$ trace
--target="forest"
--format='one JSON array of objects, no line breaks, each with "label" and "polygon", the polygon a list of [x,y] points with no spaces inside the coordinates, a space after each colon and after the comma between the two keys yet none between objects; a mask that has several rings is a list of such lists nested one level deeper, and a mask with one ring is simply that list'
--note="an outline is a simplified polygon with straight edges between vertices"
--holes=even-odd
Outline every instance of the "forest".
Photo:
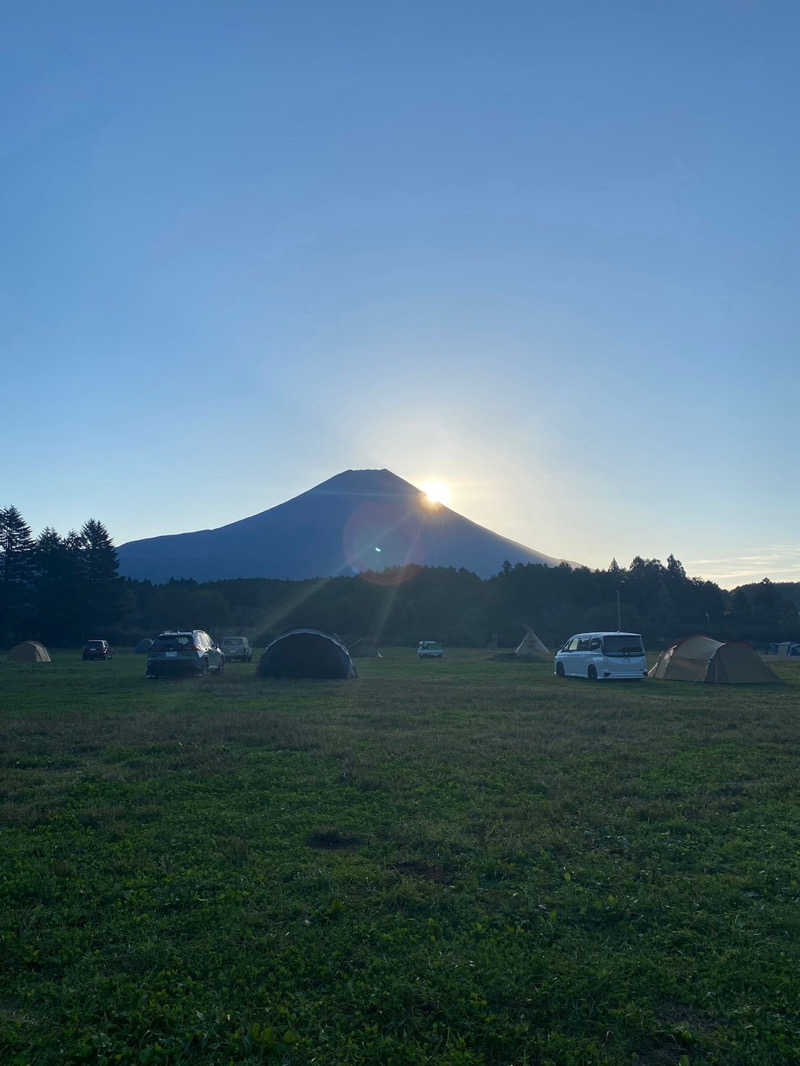
[{"label": "forest", "polygon": [[454,647],[515,647],[530,626],[550,648],[559,646],[572,632],[618,629],[618,607],[621,628],[642,633],[649,648],[664,647],[681,637],[702,631],[723,640],[746,640],[759,647],[778,640],[800,640],[800,619],[795,586],[764,581],[727,591],[712,582],[688,576],[679,560],[670,555],[666,561],[637,557],[625,568],[613,560],[607,569],[505,563],[499,573],[485,581],[464,569],[411,566],[353,576],[292,581],[252,578],[204,583],[178,579],[159,585],[119,577],[116,550],[104,524],[94,518],[62,537],[50,526],[35,538],[16,507],[0,508],[0,647],[8,647],[21,640],[37,638],[49,646],[76,646],[91,638],[105,638],[118,645],[129,645],[169,628],[203,628],[218,638],[235,632],[247,635],[258,648],[289,627],[313,626],[337,633],[351,646],[412,645],[421,639],[435,639]]}]

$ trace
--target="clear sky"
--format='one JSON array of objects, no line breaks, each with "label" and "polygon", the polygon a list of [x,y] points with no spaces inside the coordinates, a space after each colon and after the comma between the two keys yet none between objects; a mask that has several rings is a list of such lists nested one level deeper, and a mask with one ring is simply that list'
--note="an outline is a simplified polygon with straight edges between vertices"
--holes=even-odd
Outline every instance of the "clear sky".
[{"label": "clear sky", "polygon": [[798,352],[800,4],[762,0],[438,3],[98,2],[7,7],[0,36],[0,390],[0,505],[16,504],[37,533],[47,523],[64,532],[94,515],[117,540],[217,526],[267,508],[348,467],[387,467],[416,484],[432,478],[450,484],[454,509],[533,548],[596,566],[674,552],[690,571],[729,586],[764,576],[800,580],[800,495],[797,490],[800,383]]}]

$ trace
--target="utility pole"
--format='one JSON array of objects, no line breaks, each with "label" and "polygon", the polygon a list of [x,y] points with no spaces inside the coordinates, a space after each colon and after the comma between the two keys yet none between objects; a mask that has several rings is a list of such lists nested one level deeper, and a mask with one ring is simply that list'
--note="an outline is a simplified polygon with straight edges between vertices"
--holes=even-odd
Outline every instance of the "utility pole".
[{"label": "utility pole", "polygon": [[622,619],[621,604],[620,591],[618,588],[616,592],[617,616],[617,632],[621,631],[622,628],[621,623]]}]

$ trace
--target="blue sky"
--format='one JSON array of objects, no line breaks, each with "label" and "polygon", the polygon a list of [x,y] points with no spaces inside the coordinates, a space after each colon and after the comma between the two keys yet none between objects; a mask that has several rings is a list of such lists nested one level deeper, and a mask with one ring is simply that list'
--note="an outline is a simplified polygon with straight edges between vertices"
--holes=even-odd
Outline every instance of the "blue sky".
[{"label": "blue sky", "polygon": [[695,573],[730,585],[764,576],[800,580],[800,495],[796,492],[800,147],[796,135],[800,9],[795,3],[693,0],[685,3],[227,3],[19,5],[6,17],[0,50],[0,92],[10,105],[0,119],[0,356],[3,366],[0,505],[16,504],[37,533],[47,523],[64,532],[92,516],[103,519],[116,541],[223,524],[273,505],[346,468],[386,467],[416,483],[433,478],[451,485],[453,509],[533,547],[595,566],[673,552]]}]

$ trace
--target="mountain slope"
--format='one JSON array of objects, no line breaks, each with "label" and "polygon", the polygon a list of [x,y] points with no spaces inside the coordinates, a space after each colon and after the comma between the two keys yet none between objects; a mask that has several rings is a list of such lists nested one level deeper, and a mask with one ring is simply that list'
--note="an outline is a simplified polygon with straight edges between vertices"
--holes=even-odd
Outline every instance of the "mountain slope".
[{"label": "mountain slope", "polygon": [[491,532],[442,505],[431,505],[420,490],[387,470],[348,470],[269,510],[219,528],[129,542],[118,549],[121,575],[160,583],[172,577],[204,581],[243,577],[307,578],[349,574],[366,569],[378,570],[407,563],[465,568],[485,577],[498,572],[504,561],[558,564],[558,560]]}]

